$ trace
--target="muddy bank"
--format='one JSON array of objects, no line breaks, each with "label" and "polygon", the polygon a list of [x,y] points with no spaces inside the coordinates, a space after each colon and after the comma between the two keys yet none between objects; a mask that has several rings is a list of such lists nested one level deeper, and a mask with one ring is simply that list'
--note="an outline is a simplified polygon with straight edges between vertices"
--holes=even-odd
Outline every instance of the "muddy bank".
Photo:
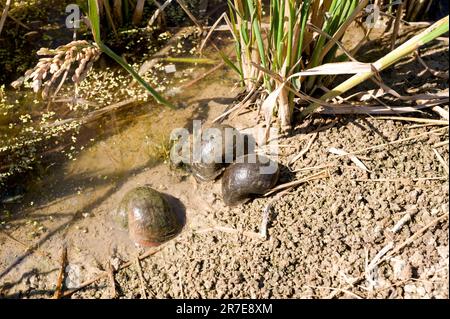
[{"label": "muddy bank", "polygon": [[[444,219],[426,230],[422,235],[374,271],[371,281],[367,281],[365,271],[372,258],[391,241],[398,246],[432,221],[448,212],[448,186],[444,171],[431,150],[433,144],[448,137],[448,131],[425,135],[416,147],[403,145],[386,150],[364,153],[365,162],[373,173],[362,172],[347,159],[338,159],[326,153],[327,147],[336,146],[352,150],[366,147],[366,142],[357,137],[366,135],[370,124],[390,141],[427,132],[424,128],[398,133],[403,127],[401,123],[357,120],[320,134],[313,147],[298,168],[330,164],[330,178],[305,185],[280,199],[274,206],[269,227],[269,237],[267,241],[254,238],[249,233],[258,233],[263,209],[268,199],[258,199],[234,209],[226,208],[221,204],[218,183],[201,186],[202,200],[212,206],[196,218],[190,217],[190,225],[184,236],[157,254],[142,262],[147,294],[160,298],[291,298],[328,297],[333,293],[345,298],[362,297],[391,298],[448,298],[448,219]],[[139,278],[134,267],[118,274],[117,279],[125,298],[139,298],[141,294]],[[391,230],[406,213],[413,218],[395,235]],[[101,294],[99,285],[94,292],[79,293],[78,297],[108,296],[108,288]],[[381,136],[369,136],[372,143],[377,144],[385,142]],[[347,288],[358,278],[364,278],[355,284],[356,288]],[[448,150],[440,148],[445,158],[448,159]],[[218,226],[234,230],[230,232],[222,229],[210,229]],[[344,141],[341,146],[336,144],[338,138]],[[213,187],[213,196],[207,191]],[[437,176],[444,180],[433,180]],[[417,182],[414,178],[424,179]],[[343,293],[336,289],[348,291]]]},{"label": "muddy bank", "polygon": [[[448,182],[444,170],[432,151],[433,145],[448,139],[448,130],[424,127],[410,128],[399,122],[367,119],[354,119],[337,123],[334,127],[319,134],[305,158],[295,164],[294,169],[329,166],[329,178],[303,185],[276,202],[270,217],[267,240],[257,239],[261,221],[261,213],[269,199],[262,198],[232,209],[224,207],[221,200],[220,183],[198,184],[185,172],[172,170],[164,164],[133,171],[122,177],[105,174],[104,186],[92,188],[92,181],[78,190],[75,184],[66,184],[67,193],[62,197],[63,184],[57,182],[48,188],[48,204],[37,207],[22,207],[22,216],[43,223],[48,230],[38,237],[27,237],[27,231],[33,226],[19,219],[11,223],[10,234],[24,243],[39,243],[39,250],[28,255],[20,245],[2,237],[2,270],[15,265],[2,279],[2,296],[43,297],[51,295],[56,278],[61,243],[65,242],[69,248],[69,263],[74,271],[67,273],[75,285],[102,272],[108,263],[119,266],[144,251],[135,248],[126,235],[112,222],[111,217],[120,199],[126,191],[138,185],[149,184],[180,199],[187,208],[187,225],[183,233],[157,253],[141,262],[146,296],[161,298],[198,297],[209,298],[308,298],[329,297],[335,293],[338,297],[417,298],[448,298],[448,218],[441,219],[374,271],[371,282],[364,276],[367,265],[381,249],[391,242],[398,246],[431,222],[448,212]],[[372,172],[361,171],[347,158],[337,158],[326,151],[330,146],[353,150],[415,136],[420,138],[360,154],[360,158]],[[143,298],[137,265],[115,274],[121,298]],[[110,283],[105,279],[75,294],[74,298],[111,298]],[[303,147],[308,139],[299,134],[280,143]],[[408,213],[412,218],[395,234],[392,229]],[[284,163],[295,153],[295,149],[286,151],[281,158]],[[324,122],[318,120],[309,124],[307,130],[313,130]],[[437,148],[448,162],[448,146]],[[297,174],[308,175],[316,170],[309,169]],[[355,289],[347,287],[360,277]],[[283,179],[292,173],[284,171]],[[38,252],[50,254],[48,259]]]},{"label": "muddy bank", "polygon": [[[182,234],[159,249],[154,255],[115,273],[118,298],[329,298],[448,298],[448,224],[449,196],[448,177],[433,148],[449,163],[448,127],[428,126],[406,121],[378,120],[368,117],[315,117],[297,126],[291,136],[280,138],[280,163],[285,165],[315,137],[308,151],[288,169],[282,169],[281,183],[325,170],[328,176],[299,186],[275,202],[271,211],[266,241],[259,237],[262,211],[272,198],[260,198],[234,208],[225,207],[221,199],[220,181],[198,184],[187,172],[160,161],[152,160],[150,147],[158,135],[165,136],[172,128],[189,126],[193,119],[211,120],[223,112],[239,93],[233,90],[235,79],[222,68],[217,75],[205,79],[182,99],[187,108],[174,112],[165,110],[156,117],[144,117],[81,151],[79,156],[48,172],[22,200],[2,207],[8,216],[0,234],[0,297],[40,298],[53,296],[59,266],[59,259],[63,244],[68,246],[67,290],[106,271],[110,263],[116,269],[143,253],[113,221],[112,217],[122,196],[130,189],[146,184],[180,199],[186,207],[187,223]],[[432,93],[449,87],[446,82],[425,73],[417,62],[406,62],[383,74],[386,83],[402,93]],[[106,277],[74,294],[71,298],[109,298],[113,296],[110,282]],[[424,53],[424,60],[438,69],[448,70],[447,48],[440,45]],[[347,157],[333,155],[328,151],[330,146],[356,152],[368,170],[363,170]],[[256,111],[252,110],[228,122],[240,129],[255,125]],[[389,258],[377,267],[369,265],[386,246]],[[423,118],[436,118],[436,113],[426,112]],[[407,87],[414,87],[410,92],[401,91]]]}]

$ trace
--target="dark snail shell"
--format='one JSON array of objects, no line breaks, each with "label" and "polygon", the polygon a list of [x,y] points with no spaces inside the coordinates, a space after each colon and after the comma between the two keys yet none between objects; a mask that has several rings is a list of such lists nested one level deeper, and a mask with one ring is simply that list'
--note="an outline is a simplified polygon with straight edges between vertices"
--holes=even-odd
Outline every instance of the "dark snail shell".
[{"label": "dark snail shell", "polygon": [[184,223],[178,211],[168,202],[168,195],[163,194],[147,186],[142,186],[129,191],[122,200],[117,211],[117,218],[119,223],[124,227],[128,228],[129,234],[133,241],[143,246],[156,246],[173,238],[182,231]]},{"label": "dark snail shell", "polygon": [[[253,195],[262,195],[275,186],[278,180],[279,174],[279,165],[276,163],[263,156],[254,154],[252,155],[246,155],[237,159],[236,162],[227,167],[222,178],[222,194],[224,203],[229,206],[233,206],[245,202]],[[269,170],[268,167],[274,168]]]},{"label": "dark snail shell", "polygon": [[[232,151],[229,162],[235,159],[236,155],[236,136],[240,136],[240,134],[234,127],[224,124],[214,124],[211,128],[220,130],[222,139],[220,140],[212,139],[202,140],[200,148],[201,161],[192,163],[191,166],[191,171],[193,175],[197,180],[202,182],[215,180],[220,175],[221,175],[225,168],[230,163],[227,163],[226,152]],[[231,129],[234,135],[233,139],[225,139],[226,129]],[[244,151],[246,148],[246,144],[244,144]],[[215,159],[221,159],[218,161]]]}]

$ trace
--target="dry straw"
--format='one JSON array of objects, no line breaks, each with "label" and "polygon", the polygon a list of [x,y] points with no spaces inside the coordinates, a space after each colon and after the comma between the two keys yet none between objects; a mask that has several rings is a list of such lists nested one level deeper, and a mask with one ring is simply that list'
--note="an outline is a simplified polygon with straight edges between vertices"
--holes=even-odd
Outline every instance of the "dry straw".
[{"label": "dry straw", "polygon": [[11,84],[16,88],[25,82],[30,82],[34,92],[38,92],[42,89],[42,96],[44,99],[48,97],[51,89],[58,79],[62,78],[62,83],[73,65],[77,64],[72,77],[72,81],[77,85],[84,80],[95,61],[97,61],[101,53],[97,45],[84,40],[77,40],[61,46],[55,49],[42,48],[36,53],[42,57],[34,68],[27,71],[23,77]]}]

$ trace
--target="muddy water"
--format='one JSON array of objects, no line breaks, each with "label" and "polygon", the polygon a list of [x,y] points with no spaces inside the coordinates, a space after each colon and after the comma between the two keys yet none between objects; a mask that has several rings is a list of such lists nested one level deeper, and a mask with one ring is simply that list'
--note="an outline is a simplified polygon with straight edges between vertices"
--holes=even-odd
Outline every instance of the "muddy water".
[{"label": "muddy water", "polygon": [[[57,134],[41,143],[35,143],[33,151],[28,147],[24,147],[25,153],[30,152],[29,156],[36,155],[36,160],[41,160],[43,166],[65,166],[66,170],[88,174],[96,172],[107,174],[116,174],[150,163],[154,164],[167,161],[169,150],[169,134],[175,128],[191,126],[190,122],[195,118],[204,119],[208,112],[208,101],[196,99],[198,92],[204,90],[209,81],[224,84],[223,80],[217,76],[208,78],[206,82],[193,85],[183,89],[177,89],[178,84],[182,85],[184,81],[188,81],[206,72],[207,67],[198,66],[186,77],[184,69],[177,65],[177,73],[170,76],[175,79],[172,89],[171,102],[178,107],[174,110],[158,105],[152,101],[124,103],[119,107],[81,125],[77,124],[78,120],[85,119],[103,106],[118,104],[131,99],[123,97],[123,93],[117,93],[121,88],[108,89],[107,95],[118,97],[105,101],[101,100],[92,112],[78,109],[72,110],[71,103],[51,103],[50,107],[35,94],[7,90],[4,94],[7,98],[5,110],[0,119],[0,148],[11,146],[20,142],[29,144],[35,134],[40,134],[44,140],[47,132],[42,127],[54,127]],[[61,130],[57,120],[61,117],[64,123],[74,123],[74,129],[67,132]],[[0,162],[6,165],[14,161],[2,151],[0,155]],[[41,121],[43,114],[49,112],[56,114],[46,124]],[[29,175],[45,178],[46,173],[34,170]],[[227,91],[232,89],[233,83],[225,80]],[[104,94],[105,89],[101,88],[100,92],[94,93],[93,97]],[[233,76],[226,72],[227,76],[232,80]],[[4,196],[0,196],[0,202],[4,201]],[[193,101],[194,105],[187,103]]]},{"label": "muddy water", "polygon": [[[173,110],[151,103],[139,106],[132,106],[133,109],[117,114],[112,114],[99,125],[93,124],[85,135],[98,135],[91,138],[93,145],[82,150],[75,160],[66,162],[65,169],[69,177],[74,174],[93,175],[115,175],[119,176],[131,171],[147,166],[153,166],[161,164],[169,164],[170,140],[170,133],[177,128],[191,128],[193,119],[199,119],[206,121],[210,112],[217,113],[218,110],[210,110],[210,102],[214,103],[213,99],[220,99],[222,95],[228,94],[219,106],[226,107],[234,94],[230,93],[233,84],[232,80],[224,81],[216,77],[207,80],[217,85],[207,86],[203,83],[186,89],[172,99],[173,103],[180,108]],[[226,84],[219,89],[215,86],[222,84]],[[208,96],[210,98],[202,98],[202,94]],[[219,92],[219,96],[213,96]]]},{"label": "muddy water", "polygon": [[[32,269],[47,272],[49,285],[54,281],[62,244],[68,246],[70,264],[78,270],[80,280],[90,278],[112,259],[128,260],[140,252],[129,239],[126,232],[111,220],[118,204],[125,192],[135,187],[148,184],[181,200],[186,207],[189,225],[198,223],[196,212],[208,209],[207,205],[196,193],[196,186],[187,173],[170,165],[168,156],[170,132],[176,128],[191,127],[193,119],[210,120],[222,113],[239,91],[232,91],[236,79],[224,69],[172,97],[173,102],[182,107],[173,110],[150,103],[131,106],[121,111],[109,114],[97,121],[88,124],[81,129],[76,142],[77,153],[71,159],[54,153],[51,158],[67,158],[63,161],[46,163],[47,170],[26,181],[27,191],[14,201],[2,204],[2,210],[7,216],[1,229],[8,235],[0,237],[0,283],[9,282]],[[27,285],[25,281],[17,284],[18,291]]]}]

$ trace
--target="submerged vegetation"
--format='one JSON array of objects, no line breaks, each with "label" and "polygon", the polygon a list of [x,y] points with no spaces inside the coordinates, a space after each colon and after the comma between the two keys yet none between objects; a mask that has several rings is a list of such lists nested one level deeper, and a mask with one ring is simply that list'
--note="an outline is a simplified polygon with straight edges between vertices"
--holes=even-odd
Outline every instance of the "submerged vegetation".
[{"label": "submerged vegetation", "polygon": [[[80,126],[76,121],[62,124],[57,126],[48,125],[50,121],[56,117],[56,113],[52,111],[41,112],[38,116],[32,116],[27,108],[20,107],[25,103],[32,107],[40,107],[41,103],[28,94],[13,101],[6,96],[4,86],[0,86],[0,91],[0,160],[0,183],[17,173],[22,173],[34,167],[39,160],[43,155],[41,149],[43,145],[49,145],[53,148],[59,149],[61,137],[70,134],[69,140],[76,141],[77,130]],[[72,159],[72,154],[68,150],[67,156]]]},{"label": "submerged vegetation", "polygon": [[[1,86],[0,99],[0,184],[32,169],[46,169],[39,163],[50,155],[58,154],[70,160],[75,159],[75,155],[86,146],[86,141],[79,143],[79,133],[85,123],[98,120],[107,115],[103,108],[116,109],[140,105],[149,101],[151,97],[142,86],[132,84],[128,75],[103,58],[100,61],[103,67],[99,68],[93,64],[100,58],[100,51],[95,42],[84,40],[70,41],[70,37],[66,37],[68,43],[62,44],[53,49],[43,47],[25,57],[32,58],[41,57],[36,65],[27,71],[20,69],[16,72],[16,80],[12,84],[18,91],[13,91],[8,83]],[[171,38],[171,33],[167,31],[143,28],[130,32],[120,31],[121,37],[127,40],[127,48],[122,48],[122,52],[137,49],[142,50],[140,43],[147,44],[152,41],[146,48],[144,56],[130,56],[127,60],[131,63],[130,67],[134,70],[138,70],[143,62],[150,58],[161,46]],[[165,71],[165,61],[155,61],[150,68],[140,72],[142,80],[154,87],[157,92],[169,91],[175,84],[187,81],[194,72],[194,68],[186,68],[177,73],[183,76],[175,78]],[[188,51],[193,52],[197,38],[197,32],[188,32],[178,38],[178,46],[174,48],[170,47],[169,53],[174,57]],[[167,157],[168,136],[157,138],[150,146],[156,156]],[[144,31],[151,34],[148,38],[143,35]],[[12,66],[15,61],[9,61]]]}]

